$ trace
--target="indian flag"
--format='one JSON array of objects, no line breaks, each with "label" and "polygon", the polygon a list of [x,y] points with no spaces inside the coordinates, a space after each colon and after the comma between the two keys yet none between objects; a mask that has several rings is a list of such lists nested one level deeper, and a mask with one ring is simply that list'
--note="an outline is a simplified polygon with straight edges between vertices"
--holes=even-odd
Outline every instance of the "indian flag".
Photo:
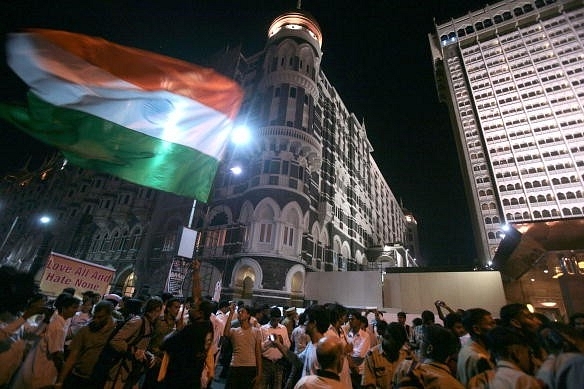
[{"label": "indian flag", "polygon": [[7,42],[8,64],[30,88],[27,107],[0,106],[0,116],[39,140],[57,147],[72,164],[88,169],[111,174],[131,182],[166,191],[207,201],[219,162],[225,151],[243,96],[241,88],[233,81],[209,69],[153,53],[112,43],[99,38],[61,31],[35,29],[10,35]]}]

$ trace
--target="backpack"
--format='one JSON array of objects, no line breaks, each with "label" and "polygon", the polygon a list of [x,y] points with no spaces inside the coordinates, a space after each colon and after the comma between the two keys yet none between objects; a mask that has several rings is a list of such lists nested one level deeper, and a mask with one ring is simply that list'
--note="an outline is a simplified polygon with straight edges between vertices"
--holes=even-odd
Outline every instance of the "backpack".
[{"label": "backpack", "polygon": [[[114,329],[108,338],[108,339],[100,354],[90,377],[91,381],[96,383],[97,387],[103,387],[108,379],[110,370],[115,366],[123,359],[127,357],[127,352],[120,352],[116,350],[111,346],[110,342],[120,330],[130,319],[123,321],[117,321]],[[138,335],[134,341],[128,344],[129,347],[136,345],[143,337],[145,330],[146,318],[141,318],[142,321]]]}]

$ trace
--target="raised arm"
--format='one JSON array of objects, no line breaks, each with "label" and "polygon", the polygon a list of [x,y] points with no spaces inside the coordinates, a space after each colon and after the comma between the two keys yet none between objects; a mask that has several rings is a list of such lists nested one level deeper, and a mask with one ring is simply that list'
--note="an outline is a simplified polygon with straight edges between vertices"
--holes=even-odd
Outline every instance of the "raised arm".
[{"label": "raised arm", "polygon": [[223,335],[228,337],[230,334],[231,324],[235,310],[235,303],[231,302],[229,308],[229,312],[225,325]]},{"label": "raised arm", "polygon": [[192,295],[195,307],[201,303],[202,297],[202,292],[200,272],[201,263],[198,259],[194,259],[192,266]]}]

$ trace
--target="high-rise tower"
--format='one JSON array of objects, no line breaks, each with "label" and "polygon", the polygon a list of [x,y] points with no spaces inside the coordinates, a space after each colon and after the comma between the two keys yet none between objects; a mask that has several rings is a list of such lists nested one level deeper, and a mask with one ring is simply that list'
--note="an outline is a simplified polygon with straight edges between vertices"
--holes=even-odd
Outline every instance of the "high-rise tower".
[{"label": "high-rise tower", "polygon": [[541,0],[531,1],[505,0],[436,26],[436,33],[429,36],[439,97],[448,105],[471,210],[479,256],[486,262],[493,258],[503,237],[505,224],[535,223],[583,218],[584,205],[584,10],[582,2],[567,0]]}]

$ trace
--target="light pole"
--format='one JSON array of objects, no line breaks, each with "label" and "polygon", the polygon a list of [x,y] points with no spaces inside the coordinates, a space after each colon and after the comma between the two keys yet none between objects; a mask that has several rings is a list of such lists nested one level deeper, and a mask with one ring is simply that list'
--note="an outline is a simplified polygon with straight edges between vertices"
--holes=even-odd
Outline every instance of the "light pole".
[{"label": "light pole", "polygon": [[16,216],[8,232],[5,237],[5,238],[0,246],[0,254],[11,235],[19,219],[19,216]]},{"label": "light pole", "polygon": [[29,271],[33,276],[38,272],[43,265],[45,259],[48,253],[49,242],[52,237],[52,233],[48,230],[48,226],[52,219],[48,216],[44,215],[38,219],[40,223],[43,230],[43,235],[42,240]]}]

